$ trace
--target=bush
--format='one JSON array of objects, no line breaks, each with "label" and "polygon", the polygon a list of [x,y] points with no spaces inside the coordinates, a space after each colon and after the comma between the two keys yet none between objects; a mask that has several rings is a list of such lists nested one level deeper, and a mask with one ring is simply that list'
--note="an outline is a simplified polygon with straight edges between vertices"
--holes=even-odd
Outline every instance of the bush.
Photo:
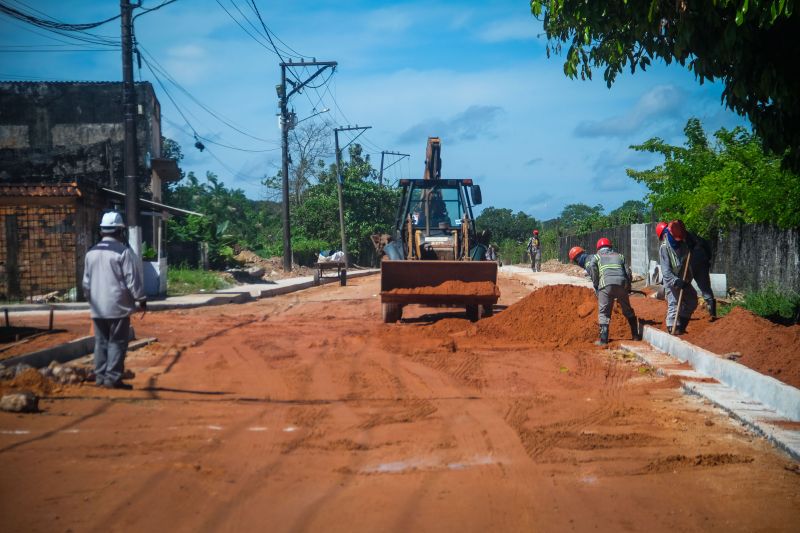
[{"label": "bush", "polygon": [[527,262],[528,260],[526,249],[526,242],[521,242],[511,239],[506,239],[497,244],[497,248],[498,258],[506,265],[518,264]]},{"label": "bush", "polygon": [[298,238],[292,241],[292,252],[294,264],[309,266],[317,261],[318,253],[322,250],[338,249],[338,247],[334,247],[325,241],[317,239]]},{"label": "bush", "polygon": [[763,289],[755,292],[746,293],[743,299],[732,304],[720,310],[720,315],[724,316],[735,306],[740,306],[755,314],[775,322],[789,325],[798,323],[800,319],[800,293],[793,291],[782,291],[773,284]]},{"label": "bush", "polygon": [[167,292],[170,296],[195,293],[200,292],[209,292],[230,287],[231,285],[214,272],[206,271],[199,269],[193,269],[181,267],[170,267],[168,270],[167,283]]}]

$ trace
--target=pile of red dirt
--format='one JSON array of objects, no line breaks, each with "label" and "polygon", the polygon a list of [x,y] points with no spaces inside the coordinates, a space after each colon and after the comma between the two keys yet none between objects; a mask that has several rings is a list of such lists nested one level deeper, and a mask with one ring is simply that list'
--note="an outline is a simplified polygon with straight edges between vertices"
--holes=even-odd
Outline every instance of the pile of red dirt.
[{"label": "pile of red dirt", "polygon": [[59,386],[51,380],[45,377],[37,369],[29,368],[19,374],[10,381],[0,384],[0,388],[5,392],[12,391],[29,391],[39,396],[46,395],[54,391]]},{"label": "pile of red dirt", "polygon": [[[497,338],[556,346],[565,346],[570,344],[592,342],[598,338],[597,301],[595,294],[591,289],[569,285],[555,285],[544,287],[533,292],[494,317],[482,320],[477,325],[477,334],[493,338]],[[619,305],[615,305],[612,315],[609,340],[630,340],[630,331],[627,321],[622,314]]]},{"label": "pile of red dirt", "polygon": [[409,294],[420,295],[422,294],[472,296],[499,296],[499,291],[494,282],[489,281],[473,282],[467,282],[455,280],[448,280],[436,286],[425,286],[410,288],[397,288],[387,291],[392,294]]},{"label": "pile of red dirt", "polygon": [[800,388],[800,325],[784,326],[769,321],[739,307],[735,307],[725,316],[698,331],[693,331],[690,327],[684,339],[696,345],[720,355],[726,355],[735,352],[741,355],[734,360],[764,374],[769,375],[787,384]]}]

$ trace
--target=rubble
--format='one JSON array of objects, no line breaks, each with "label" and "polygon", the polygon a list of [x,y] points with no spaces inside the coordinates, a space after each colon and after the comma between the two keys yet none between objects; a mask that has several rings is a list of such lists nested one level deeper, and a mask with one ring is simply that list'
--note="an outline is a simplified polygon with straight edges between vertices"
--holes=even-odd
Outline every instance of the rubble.
[{"label": "rubble", "polygon": [[28,391],[21,391],[23,392],[12,393],[3,395],[0,399],[0,410],[10,412],[38,412],[38,397],[34,394]]}]

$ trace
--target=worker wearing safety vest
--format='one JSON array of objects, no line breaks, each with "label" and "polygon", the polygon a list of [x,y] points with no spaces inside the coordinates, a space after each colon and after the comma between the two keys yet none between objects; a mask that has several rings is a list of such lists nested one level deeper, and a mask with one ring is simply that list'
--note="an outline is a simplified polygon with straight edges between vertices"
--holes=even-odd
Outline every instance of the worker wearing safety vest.
[{"label": "worker wearing safety vest", "polygon": [[[686,327],[697,305],[697,293],[691,284],[692,278],[692,269],[686,265],[690,250],[685,240],[687,232],[683,223],[678,219],[667,224],[662,222],[656,226],[656,233],[661,242],[659,250],[659,267],[661,271],[667,304],[666,326],[668,331],[672,332],[675,324],[674,334],[680,335],[686,332]],[[680,309],[677,307],[680,298]]]},{"label": "worker wearing safety vest", "polygon": [[541,272],[541,248],[538,229],[533,229],[532,236],[529,240],[527,246],[527,251],[530,256],[531,262],[531,267],[533,272]]},{"label": "worker wearing safety vest", "polygon": [[624,255],[612,250],[612,244],[608,238],[600,238],[596,245],[597,253],[586,260],[585,267],[591,277],[598,299],[599,340],[594,343],[600,346],[608,345],[609,328],[614,302],[618,302],[629,324],[633,340],[642,340],[639,334],[638,321],[629,301],[629,291],[631,287],[631,275],[626,267]]}]

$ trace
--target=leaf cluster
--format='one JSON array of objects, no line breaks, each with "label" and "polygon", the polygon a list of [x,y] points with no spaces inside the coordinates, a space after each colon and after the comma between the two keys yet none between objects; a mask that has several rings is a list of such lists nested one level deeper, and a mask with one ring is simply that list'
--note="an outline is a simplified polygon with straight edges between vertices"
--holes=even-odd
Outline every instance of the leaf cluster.
[{"label": "leaf cluster", "polygon": [[723,100],[734,111],[747,116],[769,149],[784,156],[787,168],[800,169],[800,69],[800,42],[797,38],[800,22],[795,12],[794,0],[719,0],[700,2],[684,0],[610,0],[599,2],[580,0],[536,0],[530,2],[532,14],[542,20],[548,40],[547,54],[560,54],[566,45],[564,72],[570,78],[591,79],[594,69],[602,68],[604,78],[609,88],[624,69],[646,70],[656,58],[668,64],[676,62],[694,72],[700,82],[721,80],[724,85]]},{"label": "leaf cluster", "polygon": [[627,169],[628,176],[646,185],[650,191],[648,198],[655,210],[665,218],[682,218],[693,232],[708,236],[737,223],[769,223],[785,228],[800,226],[800,176],[782,168],[780,158],[765,152],[758,137],[742,128],[729,129],[721,128],[709,140],[698,118],[691,118],[684,129],[686,140],[683,146],[673,146],[658,138],[652,138],[639,145],[631,146],[634,150],[659,154],[665,158],[663,163],[651,169],[641,171]]}]

